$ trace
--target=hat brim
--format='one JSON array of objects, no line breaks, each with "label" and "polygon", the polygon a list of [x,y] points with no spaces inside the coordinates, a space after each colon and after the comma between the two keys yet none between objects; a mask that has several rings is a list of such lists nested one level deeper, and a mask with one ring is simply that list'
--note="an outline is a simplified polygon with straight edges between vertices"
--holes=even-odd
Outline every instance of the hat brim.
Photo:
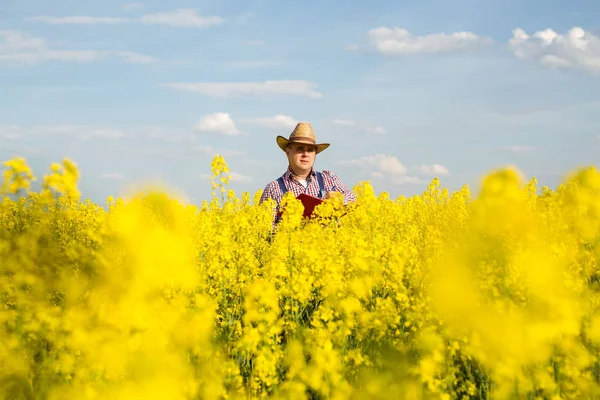
[{"label": "hat brim", "polygon": [[282,136],[277,136],[276,141],[279,147],[284,151],[288,143],[299,143],[304,144],[311,145],[316,147],[316,154],[317,154],[328,148],[331,145],[328,143],[323,143],[317,144],[307,140],[308,141],[298,140],[290,140]]}]

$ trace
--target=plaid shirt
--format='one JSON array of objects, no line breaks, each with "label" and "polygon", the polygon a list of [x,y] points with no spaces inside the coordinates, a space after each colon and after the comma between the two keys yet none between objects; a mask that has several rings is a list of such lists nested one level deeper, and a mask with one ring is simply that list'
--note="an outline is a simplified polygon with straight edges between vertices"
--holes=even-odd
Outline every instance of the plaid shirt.
[{"label": "plaid shirt", "polygon": [[[314,168],[307,178],[307,186],[306,188],[299,182],[294,179],[289,166],[282,176],[285,186],[289,191],[293,192],[295,196],[304,193],[315,197],[319,197],[320,191],[318,180]],[[357,201],[354,193],[348,189],[338,176],[329,170],[321,171],[323,179],[324,187],[325,191],[336,191],[341,193],[344,197],[344,204]],[[277,205],[274,211],[274,226],[276,222],[275,217],[279,210],[279,206],[283,196],[281,189],[276,179],[267,185],[263,192],[259,204],[270,198],[274,199]]]}]

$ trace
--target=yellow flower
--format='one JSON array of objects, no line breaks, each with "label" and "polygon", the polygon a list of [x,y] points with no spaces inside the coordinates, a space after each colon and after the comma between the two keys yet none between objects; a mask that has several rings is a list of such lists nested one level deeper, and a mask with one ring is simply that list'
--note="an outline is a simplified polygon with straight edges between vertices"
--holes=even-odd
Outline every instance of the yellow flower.
[{"label": "yellow flower", "polygon": [[420,195],[392,199],[387,192],[377,195],[368,181],[356,184],[357,203],[347,208],[334,199],[318,207],[316,220],[303,219],[301,203],[288,193],[282,202],[283,219],[271,233],[273,202],[259,203],[261,192],[237,194],[227,186],[231,178],[226,160],[217,153],[211,163],[213,195],[196,208],[156,189],[128,199],[107,197],[105,207],[80,199],[78,166],[68,159],[51,165],[38,193],[30,191],[34,176],[23,158],[6,161],[0,206],[0,360],[0,390],[10,396],[57,398],[310,398],[598,398],[600,393],[597,376],[600,338],[600,175],[593,167],[576,171],[554,190],[539,186],[536,179],[525,182],[517,169],[492,170],[482,181],[481,191],[474,197],[467,185],[452,194],[435,178]]}]

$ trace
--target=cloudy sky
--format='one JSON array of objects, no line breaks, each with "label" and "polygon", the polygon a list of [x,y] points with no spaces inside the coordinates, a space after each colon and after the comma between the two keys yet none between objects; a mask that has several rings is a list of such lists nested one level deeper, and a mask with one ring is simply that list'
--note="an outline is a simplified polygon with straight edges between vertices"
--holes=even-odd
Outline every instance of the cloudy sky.
[{"label": "cloudy sky", "polygon": [[349,186],[369,179],[378,192],[387,191],[393,196],[421,193],[435,175],[452,191],[470,183],[475,192],[482,174],[509,163],[554,188],[572,168],[599,163],[600,145],[600,1],[482,0],[359,1],[191,0],[124,2],[105,0],[101,2],[21,0],[0,0],[0,156],[3,161],[15,156],[25,157],[38,175],[44,174],[50,163],[68,156],[79,165],[82,175],[80,186],[84,196],[103,204],[108,195],[120,195],[131,185],[148,181],[166,182],[195,202],[210,198],[210,163],[215,152],[224,155],[232,170],[233,190],[256,192],[285,171],[286,159],[275,143],[276,135],[288,136],[297,121],[311,121],[319,141],[333,144],[317,157],[316,168],[336,171]]}]

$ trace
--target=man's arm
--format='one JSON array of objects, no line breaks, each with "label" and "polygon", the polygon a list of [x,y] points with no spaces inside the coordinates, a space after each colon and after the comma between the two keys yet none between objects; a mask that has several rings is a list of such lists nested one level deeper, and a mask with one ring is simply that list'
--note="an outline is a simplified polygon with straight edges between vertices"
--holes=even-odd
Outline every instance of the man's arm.
[{"label": "man's arm", "polygon": [[356,201],[356,197],[354,193],[350,190],[346,186],[338,175],[330,171],[326,170],[327,171],[323,171],[324,180],[326,180],[326,187],[332,188],[332,190],[341,193],[344,197],[344,205],[348,204],[348,203]]},{"label": "man's arm", "polygon": [[262,193],[261,196],[259,203],[260,204],[261,204],[268,199],[273,197],[271,186],[271,184],[267,184]]},{"label": "man's arm", "polygon": [[277,204],[277,200],[275,199],[274,194],[273,184],[269,183],[264,189],[260,199],[259,204],[261,204],[269,199],[271,199],[275,204],[275,205],[272,209],[273,220],[272,224],[272,228],[274,229],[276,224],[276,219],[279,207]]}]

